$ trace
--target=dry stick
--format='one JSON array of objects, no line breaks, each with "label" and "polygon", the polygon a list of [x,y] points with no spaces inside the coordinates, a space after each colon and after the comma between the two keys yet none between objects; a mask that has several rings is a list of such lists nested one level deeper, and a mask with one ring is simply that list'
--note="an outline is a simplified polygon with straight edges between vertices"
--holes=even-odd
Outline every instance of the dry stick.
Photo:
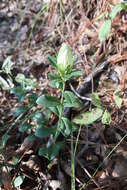
[{"label": "dry stick", "polygon": [[77,90],[77,93],[81,95],[85,93],[86,93],[86,91],[89,86],[91,82],[92,76],[94,78],[98,76],[102,71],[103,73],[103,71],[107,66],[109,62],[108,61],[104,61],[104,62],[95,68],[93,72],[88,75],[84,80],[84,81]]},{"label": "dry stick", "polygon": [[73,93],[79,98],[83,100],[90,101],[92,101],[92,99],[88,97],[82,96],[79,94],[77,92],[74,88],[70,82],[69,84],[70,88]]},{"label": "dry stick", "polygon": [[[81,167],[87,175],[95,184],[99,189],[100,190],[101,190],[101,188],[98,183],[97,183],[95,179],[93,179],[91,175],[88,171],[76,157],[76,160]],[[85,182],[84,185],[87,185]]]}]

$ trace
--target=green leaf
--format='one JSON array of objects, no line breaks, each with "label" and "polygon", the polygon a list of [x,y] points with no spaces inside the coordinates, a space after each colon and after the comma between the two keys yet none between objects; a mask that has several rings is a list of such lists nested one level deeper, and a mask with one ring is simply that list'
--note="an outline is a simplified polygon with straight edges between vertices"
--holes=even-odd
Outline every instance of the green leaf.
[{"label": "green leaf", "polygon": [[81,70],[77,70],[75,69],[70,72],[72,73],[66,74],[65,79],[66,80],[70,80],[77,77],[82,76],[83,72]]},{"label": "green leaf", "polygon": [[39,111],[36,111],[38,112],[34,112],[36,113],[34,114],[32,119],[33,119],[34,122],[36,122],[36,124],[42,124],[44,122],[44,118],[43,114]]},{"label": "green leaf", "polygon": [[7,74],[11,74],[12,66],[15,64],[11,61],[11,57],[7,57],[7,58],[4,62],[2,66],[2,70]]},{"label": "green leaf", "polygon": [[17,165],[19,161],[19,160],[18,156],[13,156],[12,161],[13,165]]},{"label": "green leaf", "polygon": [[75,117],[73,120],[74,123],[82,125],[89,125],[93,123],[97,120],[102,116],[103,110],[98,108],[94,109],[93,108],[91,112],[85,112]]},{"label": "green leaf", "polygon": [[102,25],[99,31],[99,39],[101,42],[105,40],[109,37],[111,28],[111,20],[109,19],[107,19]]},{"label": "green leaf", "polygon": [[36,79],[34,78],[26,78],[24,74],[20,73],[18,75],[17,73],[16,79],[15,77],[16,82],[20,83],[26,90],[30,90],[34,88],[35,88],[36,84]]},{"label": "green leaf", "polygon": [[20,83],[21,85],[23,81],[24,83],[25,79],[25,75],[21,73],[19,73],[18,75],[17,73],[16,79],[15,77],[16,82]]},{"label": "green leaf", "polygon": [[56,130],[56,127],[51,127],[51,128],[43,126],[43,125],[39,126],[38,126],[35,131],[35,136],[40,138],[44,138],[50,136],[51,134],[55,134]]},{"label": "green leaf", "polygon": [[57,97],[53,96],[43,95],[39,97],[36,102],[38,104],[41,106],[49,107],[53,107],[61,104],[60,103],[60,102]]},{"label": "green leaf", "polygon": [[62,117],[60,121],[58,123],[58,130],[66,137],[70,135],[72,128],[73,125],[68,118]]},{"label": "green leaf", "polygon": [[63,82],[59,74],[53,73],[55,74],[50,74],[49,76],[50,82],[50,86],[54,88],[63,88]]},{"label": "green leaf", "polygon": [[123,10],[122,4],[120,3],[116,5],[112,8],[112,10],[110,14],[111,19],[114,19],[119,12]]},{"label": "green leaf", "polygon": [[116,104],[119,109],[121,108],[123,99],[121,95],[120,96],[120,91],[118,89],[114,92],[113,96]]},{"label": "green leaf", "polygon": [[50,147],[46,148],[39,148],[38,154],[39,156],[43,156],[47,158],[48,160],[52,160],[58,155],[60,150],[64,147],[64,142],[56,142],[56,143],[51,145]]},{"label": "green leaf", "polygon": [[97,15],[96,20],[101,20],[105,15],[104,11],[103,13],[101,13],[98,17]]},{"label": "green leaf", "polygon": [[15,188],[20,186],[23,182],[25,177],[21,175],[17,177],[16,177],[13,183],[13,184]]},{"label": "green leaf", "polygon": [[6,132],[2,137],[1,144],[2,147],[5,147],[7,142],[10,137],[10,134],[9,136]]},{"label": "green leaf", "polygon": [[29,131],[27,130],[32,129],[32,125],[27,123],[23,123],[25,124],[21,124],[18,129],[19,131],[19,132],[23,133]]},{"label": "green leaf", "polygon": [[36,104],[37,96],[38,98],[37,94],[36,94],[32,92],[31,92],[28,97],[30,106],[32,106]]},{"label": "green leaf", "polygon": [[57,68],[57,61],[56,57],[52,56],[49,56],[48,59],[50,63],[51,63],[54,68]]},{"label": "green leaf", "polygon": [[16,107],[13,112],[14,116],[15,117],[21,116],[20,115],[25,113],[28,109],[28,107],[26,106],[18,106],[20,107]]},{"label": "green leaf", "polygon": [[93,105],[94,105],[99,108],[101,108],[101,104],[100,99],[97,93],[92,93],[92,101]]},{"label": "green leaf", "polygon": [[111,115],[110,114],[106,109],[102,117],[102,123],[108,125],[110,125],[111,121]]},{"label": "green leaf", "polygon": [[[64,126],[63,133],[65,136],[69,136],[71,132],[72,126],[72,125],[69,119],[64,117],[61,118]],[[63,128],[63,127],[62,126],[62,128]]]},{"label": "green leaf", "polygon": [[62,110],[62,105],[59,105],[55,107],[49,107],[50,110],[58,116],[59,116]]},{"label": "green leaf", "polygon": [[18,87],[13,87],[15,88],[11,89],[11,93],[15,95],[19,100],[19,101],[23,101],[24,99],[25,94],[26,96],[26,92],[22,86],[16,86]]},{"label": "green leaf", "polygon": [[127,9],[127,1],[126,0],[122,0],[125,2],[121,2],[122,10],[126,11]]},{"label": "green leaf", "polygon": [[43,113],[45,121],[47,121],[49,124],[49,119],[51,118],[51,114],[52,114],[50,109],[49,108],[49,107],[43,110],[45,111]]},{"label": "green leaf", "polygon": [[69,91],[65,91],[64,94],[64,106],[67,107],[72,107],[79,108],[81,106],[81,102],[79,100],[73,93]]}]

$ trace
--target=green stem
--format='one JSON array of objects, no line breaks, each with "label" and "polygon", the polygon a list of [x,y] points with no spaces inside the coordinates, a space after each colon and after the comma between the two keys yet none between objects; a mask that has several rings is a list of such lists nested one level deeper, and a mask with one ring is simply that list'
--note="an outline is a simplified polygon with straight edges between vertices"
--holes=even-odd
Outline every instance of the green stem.
[{"label": "green stem", "polygon": [[62,118],[62,116],[64,105],[63,107],[64,98],[65,84],[65,82],[63,78],[62,79],[63,83],[63,87],[61,91],[61,98],[60,103],[61,101],[61,106],[62,106],[60,110],[59,119],[58,121],[56,133],[54,138],[54,142],[55,144],[56,140],[59,130],[59,124]]},{"label": "green stem", "polygon": [[75,157],[74,152],[73,139],[73,132],[72,130],[71,139],[71,162],[72,176],[71,189],[71,190],[75,190]]},{"label": "green stem", "polygon": [[79,138],[79,137],[81,130],[81,126],[80,124],[80,128],[79,128],[76,140],[75,148],[74,149],[73,142],[73,132],[72,130],[72,134],[71,138],[72,136],[71,141],[71,162],[72,174],[72,178],[71,189],[74,190],[75,190],[75,157],[77,149]]},{"label": "green stem", "polygon": [[62,0],[60,0],[60,15],[63,20],[63,11],[62,8],[63,10],[62,5]]},{"label": "green stem", "polygon": [[79,137],[81,130],[81,125],[80,125],[77,136],[76,141],[74,152],[74,157],[76,155],[77,147],[79,139]]}]

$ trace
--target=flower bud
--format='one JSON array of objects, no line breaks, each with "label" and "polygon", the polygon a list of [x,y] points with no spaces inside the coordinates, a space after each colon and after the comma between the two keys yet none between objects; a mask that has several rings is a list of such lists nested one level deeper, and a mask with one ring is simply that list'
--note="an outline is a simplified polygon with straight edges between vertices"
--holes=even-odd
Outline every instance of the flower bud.
[{"label": "flower bud", "polygon": [[59,51],[57,58],[57,67],[59,71],[61,74],[61,75],[65,76],[64,75],[71,72],[73,65],[73,59],[70,47],[66,44],[64,43],[63,43]]}]

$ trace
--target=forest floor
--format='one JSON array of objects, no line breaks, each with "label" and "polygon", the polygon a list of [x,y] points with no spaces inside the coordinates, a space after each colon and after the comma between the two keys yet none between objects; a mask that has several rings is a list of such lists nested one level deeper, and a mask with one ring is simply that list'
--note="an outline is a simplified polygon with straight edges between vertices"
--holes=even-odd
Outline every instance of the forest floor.
[{"label": "forest floor", "polygon": [[[71,190],[72,171],[71,164],[71,140],[75,144],[79,131],[79,136],[75,158],[75,190],[85,189],[90,190],[118,190],[120,189],[127,190],[127,107],[127,16],[125,10],[120,13],[113,19],[110,34],[107,40],[100,42],[98,36],[99,30],[106,18],[101,15],[110,12],[115,3],[120,1],[100,0],[79,0],[75,1],[71,0],[28,0],[11,0],[1,0],[0,3],[0,90],[0,139],[1,143],[0,148],[0,190],[11,190],[15,189],[28,190]],[[32,111],[30,111],[20,116],[19,113],[14,114],[16,108],[19,104],[18,98],[12,93],[12,88],[17,86],[18,84],[15,78],[19,73],[24,74],[26,78],[30,78],[30,81],[36,81],[36,85],[33,90],[38,96],[45,92],[51,95],[59,95],[59,90],[51,88],[48,75],[54,71],[49,62],[48,56],[56,56],[63,42],[69,45],[73,53],[77,57],[74,67],[79,69],[83,72],[82,76],[77,79],[72,80],[71,83],[77,90],[86,80],[89,75],[91,78],[87,87],[80,95],[90,97],[93,92],[96,92],[100,98],[101,104],[109,114],[109,119],[105,125],[99,120],[89,125],[83,125],[80,132],[79,130],[80,126],[77,126],[77,130],[73,133],[73,137],[67,137],[65,146],[54,159],[49,160],[45,157],[38,154],[39,147],[49,141],[49,138],[35,139],[30,138],[36,127],[28,130],[29,126],[21,127],[27,119],[30,125],[34,123],[28,118]],[[50,127],[56,120],[55,116],[44,113],[49,120]],[[92,106],[90,102],[85,101],[85,111],[90,111]],[[75,115],[78,113],[75,110],[71,110]],[[24,105],[28,104],[27,100],[24,100]],[[96,68],[100,69],[96,75]],[[4,62],[6,68],[2,67]],[[101,69],[100,65],[104,65]],[[19,96],[22,94],[17,92]]]}]

